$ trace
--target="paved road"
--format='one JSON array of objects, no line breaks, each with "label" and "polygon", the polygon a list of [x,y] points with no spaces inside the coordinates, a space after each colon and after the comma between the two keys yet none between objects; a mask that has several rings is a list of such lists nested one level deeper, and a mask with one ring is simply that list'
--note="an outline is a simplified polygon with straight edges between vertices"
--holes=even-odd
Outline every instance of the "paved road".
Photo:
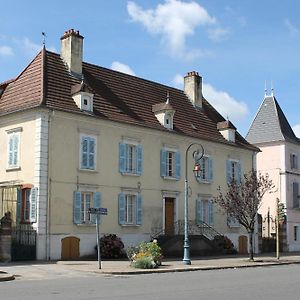
[{"label": "paved road", "polygon": [[82,277],[77,276],[70,278],[66,276],[58,276],[57,278],[38,280],[34,279],[28,280],[18,280],[0,283],[0,299],[8,300],[13,299],[32,300],[37,299],[50,300],[62,299],[66,300],[70,299],[74,300],[79,299],[89,300],[96,299],[137,299],[141,300],[156,299],[203,299],[208,300],[212,299],[233,300],[253,300],[257,299],[288,300],[300,300],[300,265],[288,265],[286,266],[262,267],[243,269],[214,270],[204,271],[199,271],[179,273],[156,274],[125,276],[109,276],[93,274]]}]

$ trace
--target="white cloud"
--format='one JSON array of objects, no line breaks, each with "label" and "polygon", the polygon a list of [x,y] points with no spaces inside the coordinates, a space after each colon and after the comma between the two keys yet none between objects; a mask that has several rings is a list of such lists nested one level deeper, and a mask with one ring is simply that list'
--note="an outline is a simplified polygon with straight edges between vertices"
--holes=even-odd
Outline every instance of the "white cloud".
[{"label": "white cloud", "polygon": [[[226,92],[218,90],[211,85],[206,83],[202,83],[202,89],[203,95],[216,110],[224,117],[229,119],[234,122],[239,121],[245,118],[248,113],[248,109],[247,105],[243,102],[237,100],[232,97]],[[176,74],[173,79],[172,82],[175,87],[182,89],[183,87],[184,79],[182,75]]]},{"label": "white cloud", "polygon": [[5,56],[13,56],[14,54],[12,48],[8,46],[0,46],[0,55]]},{"label": "white cloud", "polygon": [[[160,36],[164,46],[166,46],[168,50],[173,56],[185,58],[185,55],[187,51],[186,40],[188,36],[194,35],[195,29],[199,26],[208,26],[216,23],[216,19],[208,14],[208,12],[204,8],[194,1],[190,2],[185,2],[178,0],[165,0],[164,4],[158,4],[156,8],[145,10],[130,0],[127,5],[127,10],[133,21],[143,24],[149,33]],[[204,53],[197,50],[192,50],[193,53],[192,58],[199,56]]]},{"label": "white cloud", "polygon": [[212,104],[217,111],[222,114],[223,117],[228,118],[234,122],[240,120],[244,119],[248,113],[248,109],[247,105],[243,102],[237,100],[232,97],[226,92],[217,90],[213,86],[209,84],[203,83],[203,94],[206,99]]},{"label": "white cloud", "polygon": [[184,79],[182,75],[178,74],[176,74],[173,79],[172,82],[173,86],[179,89],[182,89],[183,87]]},{"label": "white cloud", "polygon": [[290,37],[295,37],[299,35],[300,33],[300,29],[292,24],[289,19],[285,19],[284,22],[284,24],[287,28],[289,32]]},{"label": "white cloud", "polygon": [[136,75],[134,71],[127,65],[119,62],[118,61],[114,61],[111,66],[111,69],[124,73],[135,76]]},{"label": "white cloud", "polygon": [[292,128],[295,134],[299,139],[300,137],[300,124],[296,124],[298,125],[293,126],[293,128]]},{"label": "white cloud", "polygon": [[207,30],[209,31],[208,32],[208,37],[213,41],[217,42],[225,40],[229,37],[230,31],[229,29],[218,27]]},{"label": "white cloud", "polygon": [[42,46],[31,41],[29,38],[25,37],[21,40],[21,45],[24,50],[30,55],[35,55],[41,50]]}]

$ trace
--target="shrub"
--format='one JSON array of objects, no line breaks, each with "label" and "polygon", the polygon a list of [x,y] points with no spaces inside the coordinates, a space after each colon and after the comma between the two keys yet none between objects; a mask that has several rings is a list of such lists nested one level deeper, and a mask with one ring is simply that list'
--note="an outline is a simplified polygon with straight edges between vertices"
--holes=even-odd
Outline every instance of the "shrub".
[{"label": "shrub", "polygon": [[[124,249],[124,245],[121,239],[115,234],[107,234],[103,236],[102,236],[100,240],[100,245],[101,257],[106,258],[122,258],[126,257],[126,254]],[[96,249],[97,251],[97,247],[96,245]]]},{"label": "shrub", "polygon": [[131,265],[136,268],[141,268],[146,269],[151,268],[155,268],[161,265],[162,258],[161,249],[160,247],[155,240],[152,242],[143,242],[139,245],[134,247],[129,247],[127,250],[127,254],[128,258],[132,261]]}]

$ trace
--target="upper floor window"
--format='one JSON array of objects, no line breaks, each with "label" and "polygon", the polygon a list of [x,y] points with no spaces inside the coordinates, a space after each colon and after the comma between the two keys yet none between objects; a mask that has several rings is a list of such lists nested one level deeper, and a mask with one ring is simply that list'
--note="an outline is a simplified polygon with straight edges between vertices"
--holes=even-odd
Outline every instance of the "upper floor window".
[{"label": "upper floor window", "polygon": [[234,160],[227,160],[226,165],[226,178],[228,183],[232,182],[233,181],[240,182],[241,180],[241,165],[240,161]]},{"label": "upper floor window", "polygon": [[214,222],[214,218],[213,207],[214,207],[213,202],[211,199],[204,199],[198,198],[196,201],[196,223],[200,225],[201,225],[202,222],[212,226]]},{"label": "upper floor window", "polygon": [[137,193],[125,192],[124,193],[120,193],[118,198],[119,216],[119,224],[122,225],[141,225],[142,221],[142,199],[141,195]]},{"label": "upper floor window", "polygon": [[298,208],[300,207],[299,202],[299,183],[297,182],[293,182],[292,188],[293,190],[293,208]]},{"label": "upper floor window", "polygon": [[290,154],[290,161],[291,169],[298,169],[298,156],[295,154]]},{"label": "upper floor window", "polygon": [[37,188],[25,188],[17,190],[17,194],[16,218],[17,222],[17,223],[21,223],[36,222],[37,212]]},{"label": "upper floor window", "polygon": [[16,168],[20,167],[20,131],[22,130],[18,130],[14,131],[9,131],[8,134],[8,168]]},{"label": "upper floor window", "polygon": [[89,208],[100,208],[101,206],[101,195],[99,192],[79,191],[75,191],[74,194],[73,215],[74,223],[77,224],[95,224],[96,219],[96,215],[94,214],[90,214],[89,212]]},{"label": "upper floor window", "polygon": [[84,110],[89,111],[93,111],[93,101],[91,96],[89,95],[84,94],[83,96],[82,94],[82,98],[81,101],[82,101],[81,105],[81,109]]},{"label": "upper floor window", "polygon": [[125,174],[130,174],[141,175],[142,173],[142,146],[137,144],[124,142],[119,144],[119,169],[120,173]]},{"label": "upper floor window", "polygon": [[181,168],[180,161],[180,152],[176,150],[162,149],[161,152],[161,176],[163,177],[174,178],[178,180],[180,179]]},{"label": "upper floor window", "polygon": [[95,170],[96,168],[96,137],[94,136],[81,135],[80,140],[80,168],[82,169]]},{"label": "upper floor window", "polygon": [[202,182],[212,182],[213,180],[213,160],[211,157],[207,156],[203,156],[200,160],[199,162],[201,169],[200,176],[196,177],[197,181]]}]

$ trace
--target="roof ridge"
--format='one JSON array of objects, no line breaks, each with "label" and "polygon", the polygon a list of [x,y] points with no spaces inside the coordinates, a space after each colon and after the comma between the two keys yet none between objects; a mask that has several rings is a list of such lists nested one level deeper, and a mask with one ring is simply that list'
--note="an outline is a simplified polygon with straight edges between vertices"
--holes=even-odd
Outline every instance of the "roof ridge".
[{"label": "roof ridge", "polygon": [[46,101],[46,65],[47,61],[45,45],[44,45],[41,51],[42,58],[41,59],[41,94],[40,105],[44,105]]}]

